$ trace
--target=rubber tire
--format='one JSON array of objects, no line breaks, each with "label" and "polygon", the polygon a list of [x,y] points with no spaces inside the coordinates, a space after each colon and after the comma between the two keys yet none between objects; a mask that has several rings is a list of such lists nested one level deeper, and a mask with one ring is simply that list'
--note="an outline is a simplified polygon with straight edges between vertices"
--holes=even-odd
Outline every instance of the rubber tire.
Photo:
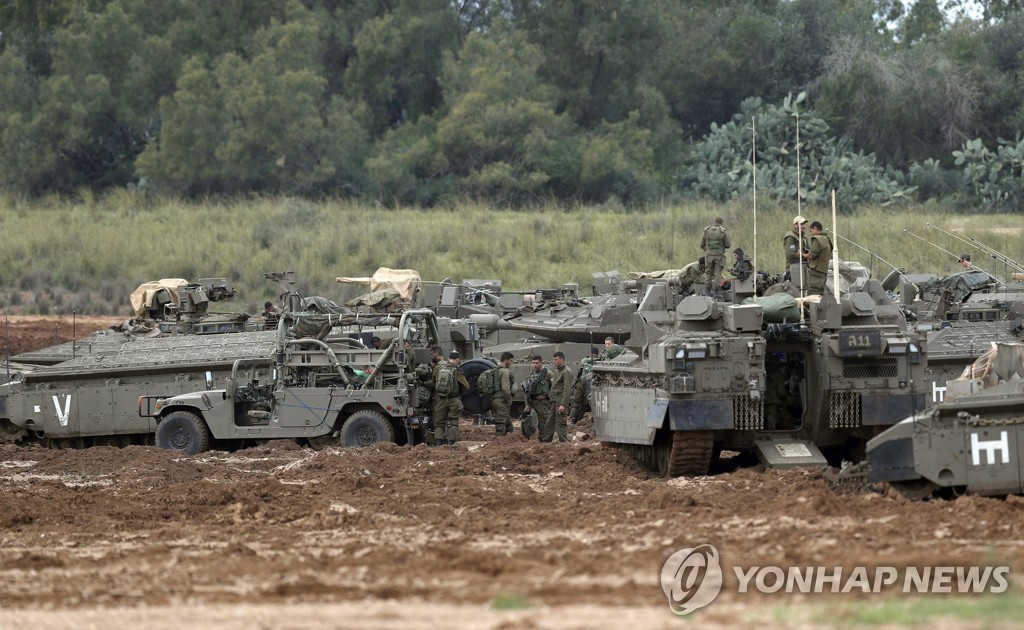
[{"label": "rubber tire", "polygon": [[210,449],[211,436],[206,423],[196,414],[183,411],[175,411],[160,421],[157,427],[155,437],[157,446],[164,449],[181,451],[188,455],[195,455]]},{"label": "rubber tire", "polygon": [[346,420],[341,430],[341,444],[346,447],[366,447],[379,442],[395,442],[394,428],[390,421],[377,411],[363,410],[354,413]]}]

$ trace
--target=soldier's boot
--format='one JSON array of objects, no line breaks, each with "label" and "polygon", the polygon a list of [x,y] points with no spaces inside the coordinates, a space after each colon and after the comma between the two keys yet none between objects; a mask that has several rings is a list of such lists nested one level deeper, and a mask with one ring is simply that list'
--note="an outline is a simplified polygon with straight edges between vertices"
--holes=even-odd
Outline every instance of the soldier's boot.
[{"label": "soldier's boot", "polygon": [[506,433],[506,428],[504,423],[495,423],[495,437],[503,437]]},{"label": "soldier's boot", "polygon": [[448,427],[446,443],[449,445],[455,445],[458,440],[458,426],[450,426]]}]

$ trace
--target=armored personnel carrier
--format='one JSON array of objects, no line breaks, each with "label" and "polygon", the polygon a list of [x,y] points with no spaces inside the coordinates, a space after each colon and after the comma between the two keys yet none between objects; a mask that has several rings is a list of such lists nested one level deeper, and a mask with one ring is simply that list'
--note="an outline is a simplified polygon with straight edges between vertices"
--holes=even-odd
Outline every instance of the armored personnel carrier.
[{"label": "armored personnel carrier", "polygon": [[767,323],[761,304],[729,304],[698,296],[687,297],[672,309],[671,292],[650,286],[634,319],[627,352],[613,361],[599,361],[593,365],[592,408],[597,439],[627,448],[652,469],[672,476],[709,474],[721,449],[755,454],[767,468],[826,464],[825,454],[834,460],[862,450],[866,440],[924,406],[925,343],[875,280],[870,280],[861,291],[847,295],[838,303],[831,299],[809,304],[809,317],[802,319],[797,311]]},{"label": "armored personnel carrier", "polygon": [[[243,361],[250,379],[262,383],[283,366],[270,360],[281,356],[280,347],[305,349],[295,355],[308,361],[323,362],[334,371],[322,376],[319,365],[289,364],[289,386],[305,377],[307,385],[326,378],[334,388],[358,389],[361,396],[388,401],[395,410],[395,395],[406,401],[410,397],[396,372],[402,372],[390,358],[410,340],[410,354],[403,355],[408,363],[427,363],[430,345],[439,344],[447,350],[457,349],[471,356],[477,342],[472,325],[449,322],[440,327],[431,312],[416,311],[370,318],[305,312],[283,314],[275,330],[222,335],[193,335],[124,341],[115,349],[106,349],[52,366],[42,366],[0,387],[0,438],[10,442],[33,437],[54,448],[67,448],[106,444],[151,443],[157,426],[154,417],[140,414],[140,401],[226,388],[228,379],[237,376],[236,362]],[[385,340],[380,349],[370,348],[370,337],[378,334]],[[396,439],[401,442],[408,438],[403,426]]]},{"label": "armored personnel carrier", "polygon": [[869,441],[867,445],[868,480],[873,483],[886,482],[911,499],[922,499],[945,492],[958,494],[967,492],[985,495],[1019,494],[1024,492],[1024,462],[1020,450],[1024,437],[1024,344],[995,344],[958,379],[950,382],[945,401],[924,412],[912,415]]}]

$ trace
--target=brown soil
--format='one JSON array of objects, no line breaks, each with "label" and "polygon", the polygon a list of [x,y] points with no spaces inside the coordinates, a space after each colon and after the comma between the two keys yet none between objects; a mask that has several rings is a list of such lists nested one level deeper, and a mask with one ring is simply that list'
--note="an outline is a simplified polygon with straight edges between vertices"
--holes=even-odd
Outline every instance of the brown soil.
[{"label": "brown soil", "polygon": [[[0,321],[0,346],[5,346],[11,356],[21,353],[84,338],[96,331],[106,329],[122,321],[126,318],[108,317],[76,317],[64,316],[56,317],[34,316],[4,316]],[[0,357],[4,349],[0,348]]]},{"label": "brown soil", "polygon": [[[232,453],[212,452],[189,458],[151,447],[50,451],[38,447],[0,446],[0,627],[80,626],[381,627],[585,628],[603,626],[678,627],[658,584],[663,561],[676,550],[706,542],[718,546],[725,565],[925,566],[994,562],[1024,567],[1024,499],[963,498],[914,504],[893,493],[836,494],[815,470],[768,471],[746,468],[709,478],[667,480],[650,476],[620,450],[589,440],[585,418],[568,444],[539,444],[516,435],[493,439],[493,428],[463,421],[464,440],[454,447],[394,446],[314,451],[283,440]],[[797,596],[738,595],[728,569],[725,588],[716,603],[692,616],[701,625],[734,626],[755,620],[764,627],[791,624],[759,609],[803,601]]]}]

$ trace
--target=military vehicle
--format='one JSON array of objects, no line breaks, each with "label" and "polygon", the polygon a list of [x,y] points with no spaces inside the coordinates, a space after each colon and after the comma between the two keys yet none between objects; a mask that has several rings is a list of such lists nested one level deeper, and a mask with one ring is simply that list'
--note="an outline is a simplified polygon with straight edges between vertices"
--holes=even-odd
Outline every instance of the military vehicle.
[{"label": "military vehicle", "polygon": [[[275,330],[219,335],[192,335],[123,341],[116,349],[105,349],[52,366],[41,366],[0,388],[0,439],[10,442],[33,437],[54,448],[152,442],[157,425],[153,417],[140,415],[138,402],[219,388],[225,389],[237,361],[247,361],[257,381],[266,380],[276,366],[267,365],[283,341],[297,340],[320,349],[305,354],[339,357],[346,375],[372,373],[359,388],[360,395],[380,398],[409,397],[395,375],[400,369],[382,358],[409,339],[413,340],[413,361],[424,365],[428,360],[431,343],[472,356],[478,340],[470,323],[445,322],[440,327],[431,313],[394,314],[372,317],[301,312],[283,314]],[[385,339],[381,349],[369,348],[372,335]],[[403,431],[396,436],[402,442],[409,436]],[[301,372],[303,368],[295,367],[289,373]],[[359,381],[350,377],[349,385]]]},{"label": "military vehicle", "polygon": [[[425,325],[429,345],[440,341],[434,313],[425,309],[404,311],[396,324],[400,334],[382,350],[342,347],[318,338],[287,338],[283,324],[279,330],[274,353],[235,360],[225,386],[168,397],[145,396],[140,399],[140,415],[156,420],[156,445],[193,454],[210,449],[211,440],[236,441],[284,438],[308,440],[314,447],[329,444],[364,446],[381,441],[416,443],[431,427],[412,367],[413,358],[403,349],[406,342],[420,341],[419,323]],[[363,376],[354,366],[365,366],[372,361]],[[282,322],[292,319],[287,314]]]},{"label": "military vehicle", "polygon": [[792,311],[774,309],[767,318],[761,304],[722,303],[703,296],[688,296],[677,303],[667,287],[650,286],[634,318],[627,352],[612,361],[599,361],[593,365],[592,411],[597,439],[625,447],[652,469],[672,476],[709,474],[721,449],[755,454],[766,467],[826,464],[826,455],[835,460],[863,451],[864,443],[883,429],[925,407],[924,374],[926,344],[874,279],[858,291],[845,295],[839,304],[833,298],[809,303],[809,318],[802,319],[792,297],[782,294],[771,299],[792,300]]},{"label": "military vehicle", "polygon": [[[1024,344],[996,344],[958,379],[950,382],[945,401],[924,412],[912,415],[869,441],[867,445],[868,480],[872,483],[886,482],[909,498],[922,499],[938,494],[960,494],[967,492],[985,495],[1018,494],[1024,492],[1024,460],[1020,450],[1024,443],[1024,353]],[[846,482],[858,475],[860,468],[842,470]]]}]

